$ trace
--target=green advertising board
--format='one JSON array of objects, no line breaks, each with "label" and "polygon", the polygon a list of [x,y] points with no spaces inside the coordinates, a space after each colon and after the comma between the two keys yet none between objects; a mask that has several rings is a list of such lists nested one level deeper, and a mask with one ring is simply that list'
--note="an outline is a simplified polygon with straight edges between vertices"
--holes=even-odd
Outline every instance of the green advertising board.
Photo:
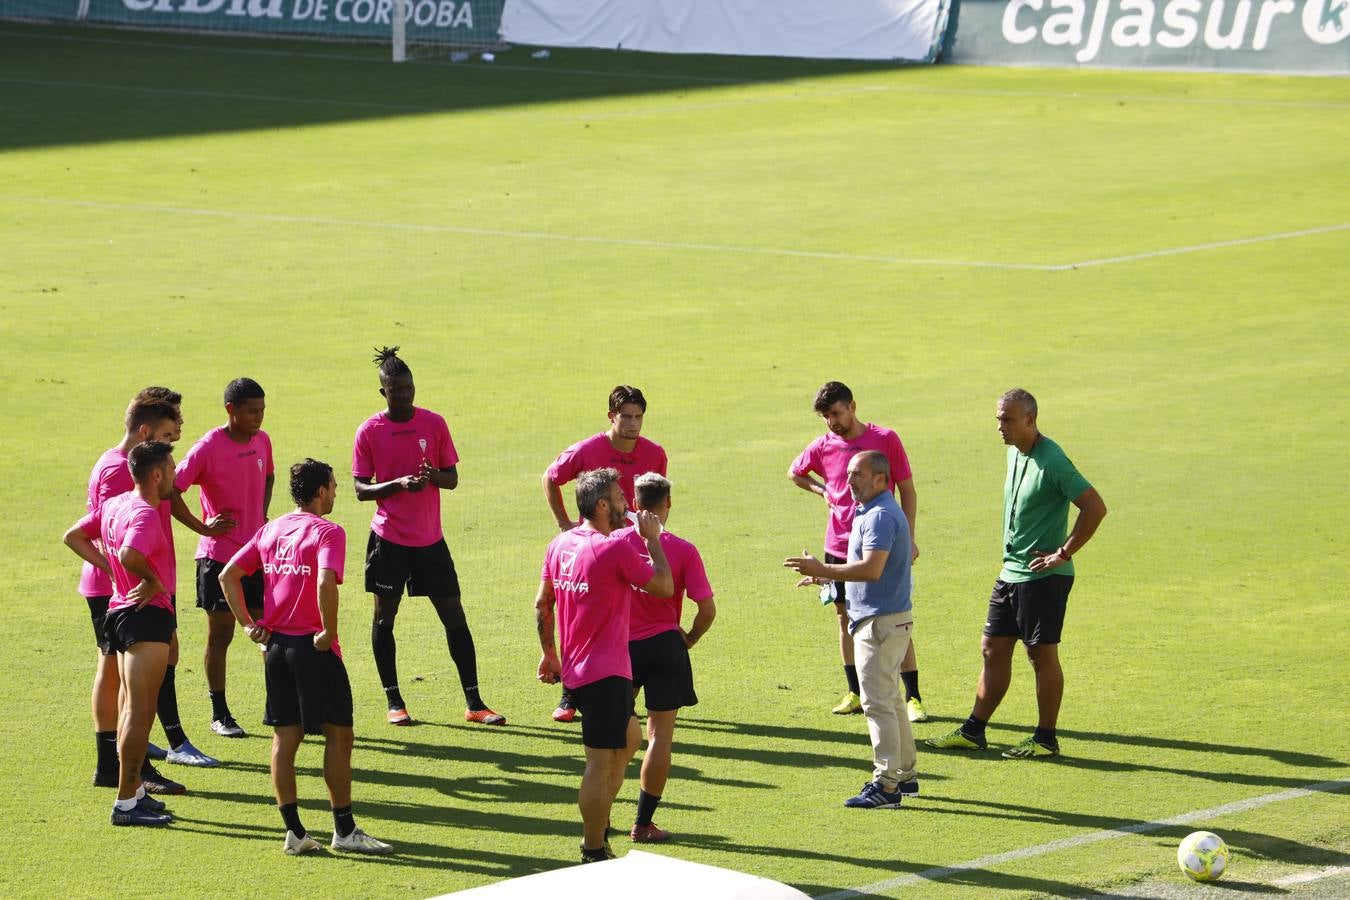
[{"label": "green advertising board", "polygon": [[1009,65],[1084,66],[1350,74],[1350,0],[955,0],[944,45],[944,62]]}]

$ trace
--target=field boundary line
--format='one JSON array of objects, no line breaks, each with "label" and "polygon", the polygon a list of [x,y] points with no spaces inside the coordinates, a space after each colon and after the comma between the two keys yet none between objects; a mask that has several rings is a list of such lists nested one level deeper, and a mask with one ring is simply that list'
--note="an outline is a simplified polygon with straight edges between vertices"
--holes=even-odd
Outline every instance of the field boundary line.
[{"label": "field boundary line", "polygon": [[1077,269],[1102,266],[1222,248],[1233,247],[1336,232],[1350,229],[1350,223],[1340,223],[1292,231],[1283,232],[1177,247],[1126,255],[1086,260],[1050,267],[1055,270]]},{"label": "field boundary line", "polygon": [[1297,873],[1278,878],[1270,882],[1273,886],[1284,887],[1314,882],[1339,875],[1350,873],[1350,866],[1330,866],[1314,871]]},{"label": "field boundary line", "polygon": [[1037,264],[1007,263],[986,261],[913,258],[780,248],[623,238],[429,224],[388,222],[327,217],[258,213],[246,211],[219,210],[162,205],[79,200],[0,194],[0,200],[48,205],[186,215],[214,218],[391,230],[412,232],[460,234],[478,236],[676,250],[704,251],[789,258],[825,259],[852,262],[876,262],[903,265],[916,265],[1014,270],[1050,271],[1057,267]]},{"label": "field boundary line", "polygon": [[1163,257],[1337,232],[1350,229],[1350,222],[1299,230],[1163,249],[1134,254],[1059,264],[1048,264],[910,257],[787,248],[566,234],[561,233],[420,223],[413,223],[265,213],[242,210],[212,209],[166,205],[0,194],[0,201],[56,206],[195,216],[199,217],[401,231],[417,233],[441,233],[514,239],[761,256],[919,266],[1049,272],[1059,272],[1112,265]]},{"label": "field boundary line", "polygon": [[1206,809],[1183,813],[1163,820],[1140,822],[1116,828],[1092,832],[978,858],[946,866],[935,867],[858,887],[837,891],[814,898],[814,900],[842,900],[941,879],[962,872],[985,869],[1007,862],[1013,862],[1098,842],[1151,832],[1263,807],[1273,803],[1305,797],[1317,793],[1332,793],[1350,786],[1350,778],[1319,783],[1237,801]]}]

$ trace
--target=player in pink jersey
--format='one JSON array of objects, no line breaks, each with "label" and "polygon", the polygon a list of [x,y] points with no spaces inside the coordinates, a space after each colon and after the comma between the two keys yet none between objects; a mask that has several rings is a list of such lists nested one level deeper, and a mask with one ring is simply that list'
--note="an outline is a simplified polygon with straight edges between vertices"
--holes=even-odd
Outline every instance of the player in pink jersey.
[{"label": "player in pink jersey", "polygon": [[[219,574],[233,555],[266,521],[274,480],[274,466],[270,438],[262,429],[266,403],[263,388],[251,378],[236,378],[226,386],[223,397],[228,424],[209,431],[193,445],[179,465],[174,488],[180,494],[197,484],[204,523],[193,518],[181,500],[175,507],[175,516],[202,535],[196,553],[197,606],[207,613],[208,631],[204,655],[204,668],[212,706],[212,731],[224,737],[241,738],[246,735],[231,713],[226,696],[228,650],[234,635],[234,621],[219,585]],[[262,610],[262,579],[257,577],[245,581],[246,601],[251,609]]]},{"label": "player in pink jersey", "polygon": [[103,631],[117,659],[124,700],[118,732],[119,784],[110,819],[113,825],[166,825],[173,821],[162,803],[147,795],[140,775],[155,711],[155,701],[168,663],[170,644],[175,627],[172,599],[165,585],[174,582],[174,563],[156,508],[171,495],[173,478],[172,446],[164,442],[146,442],[129,449],[128,463],[136,489],[105,500],[98,510],[89,512],[65,533],[64,542],[85,561],[110,575],[112,591]]},{"label": "player in pink jersey", "polygon": [[[103,635],[103,626],[112,592],[110,575],[89,563],[82,567],[79,591],[87,602],[100,651],[91,698],[98,762],[92,782],[96,786],[116,787],[119,779],[116,746],[116,733],[120,684],[116,656]],[[178,429],[175,409],[165,401],[134,399],[128,408],[125,419],[126,431],[122,441],[101,456],[91,472],[87,492],[87,512],[97,512],[108,499],[133,489],[135,485],[127,465],[127,455],[132,447],[145,441],[169,442]],[[201,766],[216,765],[218,761],[198,750],[187,738],[178,720],[176,692],[172,677],[177,633],[171,647],[169,665],[158,695],[158,712],[171,748],[166,754],[173,762]],[[147,765],[146,780],[154,789],[171,783]]]},{"label": "player in pink jersey", "polygon": [[[645,473],[634,481],[639,508],[655,515],[663,526],[659,539],[671,569],[675,589],[670,599],[658,599],[639,593],[632,602],[629,644],[634,689],[643,691],[647,710],[647,748],[642,762],[636,820],[629,837],[640,844],[669,840],[671,834],[655,825],[652,819],[663,795],[671,765],[671,749],[676,718],[681,707],[697,705],[689,652],[711,626],[717,614],[712,592],[699,551],[693,544],[663,529],[671,512],[671,483],[658,473]],[[681,627],[683,601],[686,596],[697,604],[697,613],[688,631]],[[617,533],[641,552],[645,552],[645,539],[631,527]]]},{"label": "player in pink jersey", "polygon": [[393,725],[413,724],[398,683],[394,628],[405,587],[409,596],[427,596],[443,625],[451,657],[456,667],[466,701],[465,721],[504,726],[506,718],[487,707],[480,695],[474,641],[465,616],[456,569],[444,536],[440,516],[440,491],[458,487],[458,457],[446,422],[439,414],[414,406],[415,386],[411,370],[397,354],[398,346],[376,350],[382,394],[388,407],[365,421],[356,431],[352,469],[357,500],[376,502],[366,554],[365,587],[375,597],[371,645],[388,704],[387,719]]},{"label": "player in pink jersey", "polygon": [[[647,403],[640,389],[629,385],[618,385],[610,393],[608,404],[609,429],[570,446],[557,456],[541,478],[545,499],[561,531],[568,531],[577,524],[568,516],[560,487],[575,479],[583,472],[608,467],[619,471],[619,484],[629,509],[635,508],[634,478],[645,471],[666,475],[667,458],[663,448],[640,435]],[[565,689],[552,717],[558,722],[572,722],[577,710]]]},{"label": "player in pink jersey", "polygon": [[[899,494],[899,502],[910,528],[913,561],[920,553],[914,538],[917,504],[910,464],[898,436],[891,430],[858,420],[852,392],[842,382],[828,381],[817,394],[812,408],[826,421],[828,432],[810,443],[789,467],[788,476],[794,484],[825,499],[830,511],[825,540],[825,563],[838,564],[845,563],[855,503],[848,488],[847,467],[854,454],[864,450],[876,450],[887,457],[891,475],[891,489]],[[848,629],[843,582],[822,589],[822,603],[833,602],[838,619],[840,647],[848,690],[832,711],[837,714],[861,713],[862,708],[853,641]],[[911,722],[927,719],[920,695],[913,640],[900,667],[907,699],[907,715]],[[812,475],[822,476],[824,482],[816,480]]]},{"label": "player in pink jersey", "polygon": [[[290,467],[290,492],[297,509],[265,525],[233,556],[219,577],[232,614],[252,640],[265,646],[266,700],[264,721],[275,728],[270,769],[279,811],[287,829],[283,843],[284,852],[293,856],[319,850],[319,845],[307,832],[298,816],[295,762],[297,751],[306,733],[325,736],[324,770],[335,826],[331,847],[341,851],[388,854],[393,848],[371,837],[355,825],[351,807],[353,698],[338,639],[339,586],[342,582],[346,548],[345,531],[325,517],[332,512],[337,486],[331,466],[311,458]],[[259,617],[247,608],[244,579],[259,571],[264,577],[264,603]]]},{"label": "player in pink jersey", "polygon": [[[612,803],[622,786],[625,770],[641,739],[633,709],[632,671],[628,648],[630,610],[635,586],[658,598],[671,596],[675,585],[660,542],[660,521],[648,511],[637,513],[637,528],[646,543],[650,561],[643,558],[630,542],[610,536],[624,524],[627,507],[614,468],[586,472],[577,480],[576,501],[583,523],[555,537],[547,549],[535,602],[538,631],[542,653],[536,676],[544,683],[564,682],[582,713],[582,734],[586,760],[578,800],[583,822],[582,863],[614,858],[606,836]],[[561,659],[555,644],[555,608],[561,640]]]}]

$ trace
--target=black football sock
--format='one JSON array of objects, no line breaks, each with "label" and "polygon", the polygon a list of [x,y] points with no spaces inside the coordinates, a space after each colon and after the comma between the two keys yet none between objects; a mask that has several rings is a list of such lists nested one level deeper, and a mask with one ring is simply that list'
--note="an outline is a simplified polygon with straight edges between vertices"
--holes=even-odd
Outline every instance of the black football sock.
[{"label": "black football sock", "polygon": [[911,672],[901,672],[900,674],[904,687],[907,702],[909,699],[921,700],[919,686],[918,669]]},{"label": "black football sock", "polygon": [[960,730],[968,736],[973,737],[982,736],[985,732],[987,721],[979,719],[972,714],[961,727]]},{"label": "black football sock", "polygon": [[335,829],[338,835],[345,838],[355,830],[355,824],[351,805],[349,804],[343,807],[336,807],[332,809],[335,826]]},{"label": "black football sock", "polygon": [[97,756],[96,771],[101,774],[108,775],[116,775],[119,771],[116,737],[116,731],[95,732]]},{"label": "black football sock", "polygon": [[186,742],[187,738],[181,725],[176,694],[175,675],[175,666],[170,665],[166,669],[157,700],[157,716],[164,730],[167,741],[171,749],[176,749]]},{"label": "black football sock", "polygon": [[479,694],[477,681],[476,652],[472,636],[468,627],[447,630],[447,641],[451,657],[457,669],[469,710],[476,711],[486,708]]},{"label": "black football sock", "polygon": [[224,689],[209,692],[213,713],[213,720],[222,721],[232,717],[226,698]]},{"label": "black football sock", "polygon": [[308,834],[301,822],[298,812],[298,806],[296,802],[279,805],[279,811],[288,830],[292,832],[298,838],[303,838]]},{"label": "black football sock", "polygon": [[1033,739],[1038,743],[1051,747],[1057,747],[1056,729],[1052,728],[1048,729],[1038,726],[1033,733]]},{"label": "black football sock", "polygon": [[640,789],[635,824],[639,826],[646,826],[651,824],[656,810],[661,800],[661,796],[654,796]]},{"label": "black football sock", "polygon": [[844,665],[844,670],[848,686],[850,692],[856,695],[860,694],[860,688],[856,665]]},{"label": "black football sock", "polygon": [[398,684],[396,657],[396,643],[392,624],[374,623],[371,630],[372,649],[380,679],[386,693],[389,709],[406,709]]}]

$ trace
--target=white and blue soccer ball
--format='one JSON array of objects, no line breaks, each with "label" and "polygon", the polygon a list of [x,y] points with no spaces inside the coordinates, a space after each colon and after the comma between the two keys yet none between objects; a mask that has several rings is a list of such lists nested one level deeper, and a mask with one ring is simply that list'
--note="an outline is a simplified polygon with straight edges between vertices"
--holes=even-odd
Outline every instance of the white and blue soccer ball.
[{"label": "white and blue soccer ball", "polygon": [[1222,838],[1212,832],[1204,831],[1196,831],[1184,838],[1178,847],[1177,856],[1180,868],[1187,876],[1196,881],[1206,882],[1219,879],[1225,870],[1229,859],[1229,850]]}]

